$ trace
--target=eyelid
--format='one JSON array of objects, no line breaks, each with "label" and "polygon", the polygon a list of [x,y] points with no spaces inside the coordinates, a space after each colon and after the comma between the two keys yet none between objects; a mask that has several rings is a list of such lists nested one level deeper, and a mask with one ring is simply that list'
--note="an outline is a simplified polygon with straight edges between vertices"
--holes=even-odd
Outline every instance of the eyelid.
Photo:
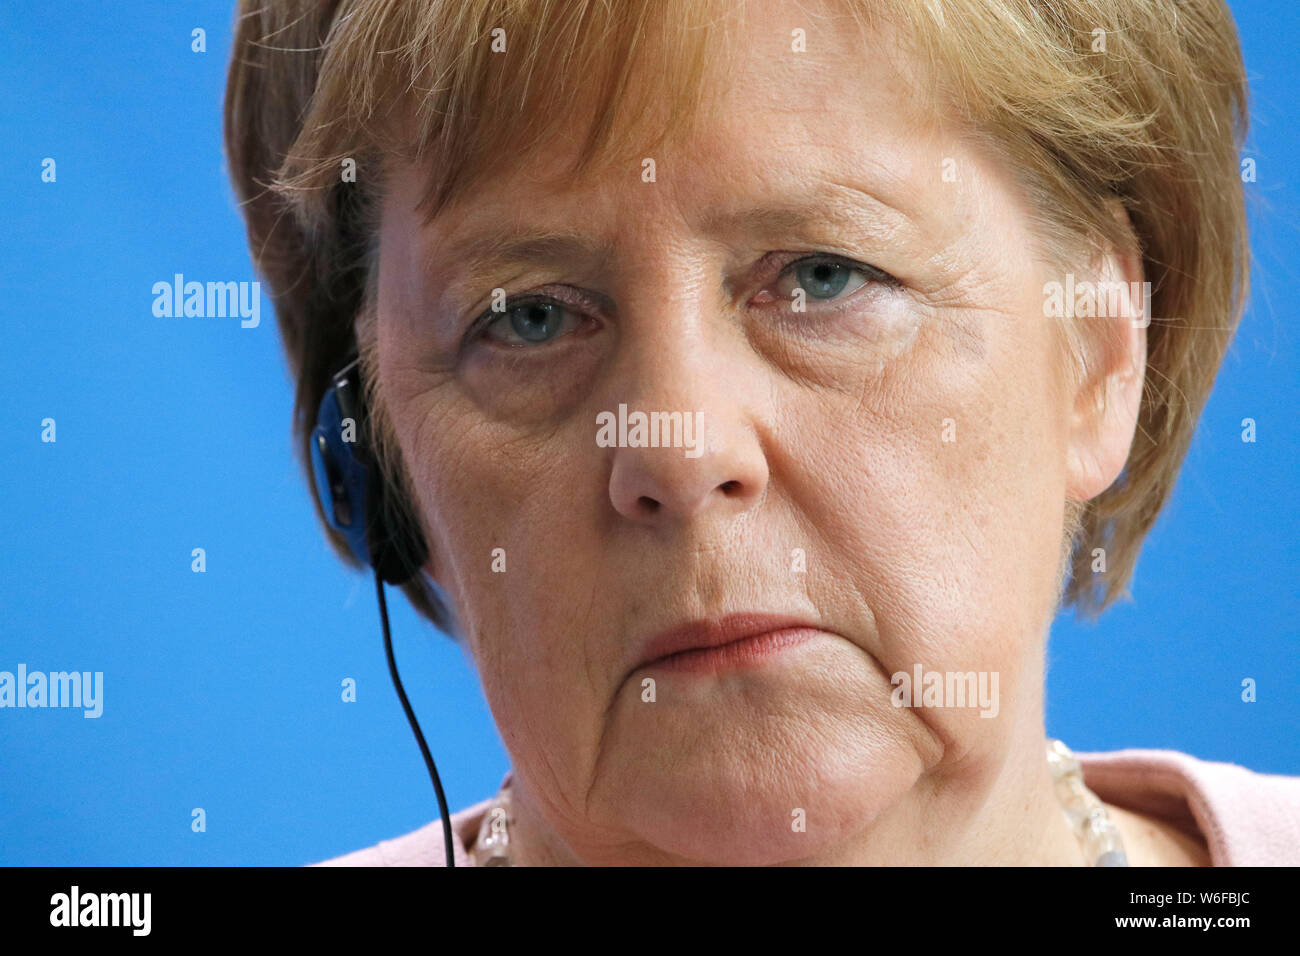
[{"label": "eyelid", "polygon": [[[785,275],[793,269],[810,262],[835,262],[849,268],[864,272],[873,280],[892,286],[901,286],[900,280],[881,268],[842,254],[817,252],[802,254],[786,262],[778,271],[774,279]],[[782,255],[786,254],[768,254],[770,255]]]},{"label": "eyelid", "polygon": [[557,304],[567,309],[588,317],[592,311],[598,311],[605,306],[593,296],[563,285],[546,285],[516,295],[506,294],[505,307],[502,311],[493,311],[490,307],[476,315],[470,322],[465,334],[467,341],[474,339],[494,321],[505,316],[513,309],[532,304]]},{"label": "eyelid", "polygon": [[[569,287],[556,285],[539,287],[513,296],[507,294],[503,311],[486,310],[473,319],[461,338],[458,351],[462,357],[479,344],[519,351],[538,352],[554,347],[574,335],[579,335],[603,322],[593,314],[602,311],[604,297]],[[491,330],[513,310],[535,304],[559,306],[569,317],[572,328],[548,341],[523,345],[491,341]]]}]

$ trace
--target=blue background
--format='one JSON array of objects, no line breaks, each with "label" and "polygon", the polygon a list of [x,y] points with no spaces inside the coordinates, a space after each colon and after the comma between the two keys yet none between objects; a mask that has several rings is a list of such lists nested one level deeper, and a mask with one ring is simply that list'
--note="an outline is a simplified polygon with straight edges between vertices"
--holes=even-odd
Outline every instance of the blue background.
[{"label": "blue background", "polygon": [[[296,864],[320,860],[406,832],[436,817],[430,784],[386,674],[372,583],[335,560],[318,528],[290,440],[291,389],[270,305],[263,300],[261,327],[242,330],[237,319],[155,319],[150,286],[179,272],[197,281],[255,279],[224,167],[219,122],[233,17],[229,2],[87,4],[0,5],[0,135],[5,185],[0,287],[0,468],[5,490],[0,525],[0,669],[104,671],[105,715],[90,721],[74,710],[0,710],[0,864]],[[1111,610],[1097,626],[1057,620],[1049,657],[1048,728],[1080,751],[1159,746],[1272,772],[1300,774],[1300,604],[1297,600],[1297,347],[1290,294],[1297,286],[1300,140],[1291,113],[1300,91],[1291,38],[1300,35],[1300,6],[1287,0],[1234,2],[1253,88],[1253,282],[1252,304],[1219,378],[1175,494],[1145,546],[1131,602]],[[508,765],[473,671],[452,643],[424,626],[395,591],[390,601],[398,662],[456,810],[493,794]],[[1258,680],[1258,703],[1241,703],[1241,678]],[[207,29],[207,53],[190,52],[190,30]],[[341,679],[357,679],[358,702],[340,702]],[[1242,418],[1258,421],[1258,443],[1240,441]],[[191,572],[191,548],[206,548],[207,573]],[[57,419],[57,443],[39,441],[43,418]],[[42,158],[57,159],[57,183],[41,182]],[[207,832],[191,832],[192,808],[206,809]]]}]

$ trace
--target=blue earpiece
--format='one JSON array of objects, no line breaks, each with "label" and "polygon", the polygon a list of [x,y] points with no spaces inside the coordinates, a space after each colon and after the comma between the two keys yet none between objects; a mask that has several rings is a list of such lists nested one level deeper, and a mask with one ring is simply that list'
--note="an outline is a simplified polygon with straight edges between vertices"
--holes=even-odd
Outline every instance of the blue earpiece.
[{"label": "blue earpiece", "polygon": [[401,585],[419,572],[427,557],[427,548],[416,523],[398,509],[384,507],[384,480],[369,449],[360,361],[354,356],[334,377],[322,400],[310,442],[316,488],[329,524],[344,537],[358,561],[375,569],[387,584]]},{"label": "blue earpiece", "polygon": [[316,488],[330,526],[344,537],[356,558],[365,566],[372,565],[366,520],[366,492],[368,465],[360,462],[354,453],[357,436],[356,404],[354,398],[354,383],[346,376],[357,366],[355,361],[338,373],[321,401],[316,426],[310,439]]}]

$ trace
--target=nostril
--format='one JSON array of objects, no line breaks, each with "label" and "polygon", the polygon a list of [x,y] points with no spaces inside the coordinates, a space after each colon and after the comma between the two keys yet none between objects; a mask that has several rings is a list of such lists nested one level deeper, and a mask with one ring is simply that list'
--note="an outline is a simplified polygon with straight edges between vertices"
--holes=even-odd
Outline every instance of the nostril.
[{"label": "nostril", "polygon": [[641,496],[638,500],[638,504],[641,510],[649,514],[656,514],[660,507],[660,503],[656,500],[647,496]]},{"label": "nostril", "polygon": [[730,480],[723,483],[719,486],[719,490],[725,495],[730,496],[739,492],[741,487],[739,482],[735,480]]}]

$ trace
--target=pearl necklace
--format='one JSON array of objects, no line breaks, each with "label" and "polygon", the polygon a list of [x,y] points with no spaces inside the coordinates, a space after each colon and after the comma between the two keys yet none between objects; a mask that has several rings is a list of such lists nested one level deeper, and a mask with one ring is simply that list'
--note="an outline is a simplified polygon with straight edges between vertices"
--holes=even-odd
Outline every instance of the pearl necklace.
[{"label": "pearl necklace", "polygon": [[1047,747],[1048,764],[1054,781],[1056,794],[1071,828],[1079,842],[1087,865],[1096,867],[1129,866],[1118,828],[1110,819],[1103,804],[1084,784],[1080,765],[1077,759],[1061,740],[1049,740]]},{"label": "pearl necklace", "polygon": [[[1072,831],[1078,840],[1086,862],[1091,866],[1128,866],[1120,834],[1101,802],[1084,784],[1080,765],[1072,752],[1060,740],[1049,740],[1047,744],[1047,759],[1056,794]],[[509,787],[502,790],[484,815],[473,852],[477,866],[513,866],[510,842],[510,824],[512,820]]]}]

